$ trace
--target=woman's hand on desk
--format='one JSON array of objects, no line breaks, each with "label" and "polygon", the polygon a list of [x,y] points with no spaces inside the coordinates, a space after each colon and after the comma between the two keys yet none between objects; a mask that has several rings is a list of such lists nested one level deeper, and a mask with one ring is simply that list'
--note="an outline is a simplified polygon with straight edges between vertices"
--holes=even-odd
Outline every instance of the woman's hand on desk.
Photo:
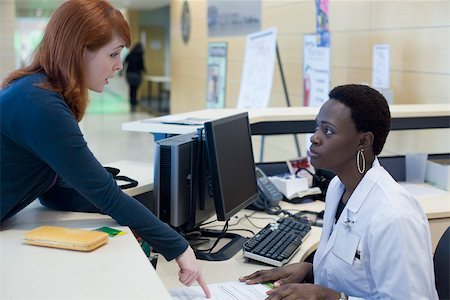
[{"label": "woman's hand on desk", "polygon": [[241,278],[239,280],[249,284],[253,284],[265,282],[273,282],[275,287],[275,288],[267,292],[269,300],[294,299],[338,299],[340,295],[338,292],[321,286],[308,283],[301,283],[307,281],[312,281],[312,264],[303,262],[301,263],[295,263],[268,270],[262,270]]},{"label": "woman's hand on desk", "polygon": [[275,287],[290,283],[299,283],[304,281],[310,277],[312,278],[312,264],[303,262],[301,263],[297,263],[291,264],[276,268],[268,270],[264,270],[258,271],[247,276],[241,277],[239,280],[248,284],[255,284],[265,282],[273,282]]},{"label": "woman's hand on desk", "polygon": [[179,275],[179,281],[185,285],[189,286],[196,281],[197,281],[199,285],[204,291],[207,298],[211,298],[211,293],[201,273],[201,269],[198,263],[194,252],[189,245],[185,252],[175,259],[180,268]]}]

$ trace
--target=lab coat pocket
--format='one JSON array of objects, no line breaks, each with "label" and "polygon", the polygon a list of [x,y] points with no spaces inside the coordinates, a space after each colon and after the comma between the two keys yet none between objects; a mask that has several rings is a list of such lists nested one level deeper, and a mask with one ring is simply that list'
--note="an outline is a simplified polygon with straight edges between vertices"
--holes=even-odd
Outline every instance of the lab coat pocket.
[{"label": "lab coat pocket", "polygon": [[350,229],[341,225],[342,226],[338,226],[336,234],[336,238],[333,249],[333,254],[340,258],[349,265],[353,265],[356,256],[358,256],[357,251],[359,245],[360,239],[359,235],[358,235]]}]

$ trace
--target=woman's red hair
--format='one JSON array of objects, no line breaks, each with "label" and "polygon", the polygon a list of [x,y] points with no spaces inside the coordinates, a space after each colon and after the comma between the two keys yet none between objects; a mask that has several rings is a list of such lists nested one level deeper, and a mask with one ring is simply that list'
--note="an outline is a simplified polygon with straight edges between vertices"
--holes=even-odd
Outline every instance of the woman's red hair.
[{"label": "woman's red hair", "polygon": [[77,120],[80,121],[84,115],[88,104],[88,90],[83,67],[83,55],[86,50],[95,51],[110,42],[115,34],[125,42],[125,46],[129,47],[131,43],[130,27],[120,11],[114,8],[107,0],[68,0],[56,9],[45,29],[42,41],[34,53],[31,65],[10,73],[0,86],[4,88],[14,80],[29,74],[42,72],[46,74],[48,81],[39,85],[42,88],[52,90],[62,95]]}]

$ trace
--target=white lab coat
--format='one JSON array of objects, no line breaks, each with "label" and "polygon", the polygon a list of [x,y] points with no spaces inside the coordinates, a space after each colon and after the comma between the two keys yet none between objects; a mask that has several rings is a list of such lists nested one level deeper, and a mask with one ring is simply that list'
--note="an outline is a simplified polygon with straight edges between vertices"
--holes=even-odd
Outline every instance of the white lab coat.
[{"label": "white lab coat", "polygon": [[320,243],[314,258],[314,273],[315,283],[352,296],[367,299],[428,299],[438,299],[435,287],[430,233],[427,219],[419,203],[388,174],[375,158],[372,168],[368,171],[351,196],[336,224],[335,217],[338,204],[345,188],[337,176],[330,183],[327,193],[323,228]]}]

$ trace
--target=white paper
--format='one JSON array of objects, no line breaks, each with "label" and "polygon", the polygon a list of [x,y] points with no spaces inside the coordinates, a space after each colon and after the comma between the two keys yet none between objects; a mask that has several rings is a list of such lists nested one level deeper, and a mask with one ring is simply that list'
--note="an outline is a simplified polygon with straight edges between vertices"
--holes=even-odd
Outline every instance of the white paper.
[{"label": "white paper", "polygon": [[297,193],[306,191],[309,188],[308,183],[308,179],[305,177],[297,177],[293,176],[289,178],[284,178],[276,176],[270,176],[272,177],[268,177],[268,178],[286,198],[290,199],[297,194]]},{"label": "white paper", "polygon": [[351,231],[351,227],[348,229],[344,228],[344,224],[340,224],[336,230],[336,237],[332,252],[341,259],[349,265],[353,265],[357,248],[359,244],[360,237],[355,234]]},{"label": "white paper", "polygon": [[320,46],[317,40],[319,36],[315,34],[304,34],[303,57],[304,104],[306,106],[319,107],[330,98],[328,96],[330,90],[331,56],[330,46]]},{"label": "white paper", "polygon": [[373,67],[372,74],[372,85],[374,88],[385,89],[389,89],[390,83],[390,76],[389,72],[390,62],[390,52],[389,45],[385,44],[381,44],[379,45],[373,45],[373,49],[372,66]]},{"label": "white paper", "polygon": [[[237,281],[232,282],[228,282],[213,284],[209,284],[208,286],[212,294],[212,300],[225,300],[248,299],[256,300],[265,299],[269,296],[265,293],[270,289],[268,287],[262,284],[250,285]],[[200,286],[193,286],[189,287],[168,289],[173,300],[194,300],[207,299],[203,291]]]},{"label": "white paper", "polygon": [[198,125],[203,126],[205,122],[212,120],[209,118],[204,118],[188,117],[182,116],[182,117],[174,115],[168,115],[162,117],[147,119],[141,120],[142,123],[156,123],[167,124],[188,125]]},{"label": "white paper", "polygon": [[247,36],[246,48],[243,71],[241,81],[240,92],[237,107],[240,108],[264,108],[268,107],[272,86],[275,61],[276,45],[276,28],[271,28],[271,29],[251,34]]}]

